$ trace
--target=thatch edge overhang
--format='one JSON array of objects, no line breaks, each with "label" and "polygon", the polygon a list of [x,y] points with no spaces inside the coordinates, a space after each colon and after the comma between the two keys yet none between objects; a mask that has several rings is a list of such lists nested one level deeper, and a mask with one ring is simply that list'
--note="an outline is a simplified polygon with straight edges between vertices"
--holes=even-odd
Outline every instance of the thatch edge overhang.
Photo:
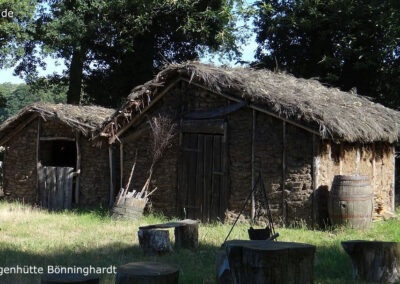
[{"label": "thatch edge overhang", "polygon": [[157,98],[171,83],[183,80],[209,90],[216,94],[227,95],[247,102],[250,107],[264,109],[274,116],[293,124],[302,126],[324,139],[332,140],[336,142],[363,143],[382,142],[393,143],[399,140],[400,128],[400,112],[387,108],[364,97],[337,89],[327,87],[315,80],[300,79],[290,75],[266,70],[256,70],[249,68],[227,68],[193,62],[189,62],[181,64],[171,64],[163,70],[152,80],[133,89],[126,103],[106,121],[102,125],[96,135],[111,137],[113,141],[118,138],[117,134],[137,116],[146,111],[152,105],[152,101]]},{"label": "thatch edge overhang", "polygon": [[37,102],[23,108],[15,115],[4,121],[0,126],[0,145],[4,144],[10,139],[6,136],[13,132],[20,125],[25,126],[35,119],[40,117],[45,121],[56,120],[70,127],[76,131],[81,133],[90,139],[102,122],[112,115],[116,111],[113,109],[109,109],[97,106],[80,106],[64,104],[53,104],[45,102]]}]

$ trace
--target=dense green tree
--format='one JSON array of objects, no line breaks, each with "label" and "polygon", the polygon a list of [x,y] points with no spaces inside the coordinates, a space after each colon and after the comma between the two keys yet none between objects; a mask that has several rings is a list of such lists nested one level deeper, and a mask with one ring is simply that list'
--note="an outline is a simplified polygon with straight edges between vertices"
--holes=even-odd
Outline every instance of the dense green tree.
[{"label": "dense green tree", "polygon": [[400,2],[395,0],[298,0],[257,1],[258,15],[255,23],[259,47],[256,56],[261,66],[273,69],[277,68],[285,70],[295,75],[307,78],[318,77],[322,82],[339,87],[344,90],[349,90],[355,87],[359,94],[372,97],[385,104],[394,107],[400,107]]},{"label": "dense green tree", "polygon": [[[36,64],[42,62],[40,56],[49,55],[66,60],[67,76],[69,80],[68,93],[68,103],[80,103],[83,85],[89,98],[102,105],[119,105],[121,96],[126,96],[131,88],[150,79],[160,66],[168,61],[174,62],[198,58],[199,54],[208,50],[224,52],[231,55],[237,54],[235,18],[236,11],[241,11],[241,0],[96,0],[41,0],[37,10],[34,26],[30,31],[30,40],[24,43],[25,54],[16,69],[17,73],[27,76],[36,72]],[[41,54],[36,54],[32,47],[40,47]]]},{"label": "dense green tree", "polygon": [[2,68],[15,64],[17,61],[24,53],[23,45],[31,39],[29,31],[32,23],[36,5],[36,1],[32,0],[0,0],[0,18],[0,68]]},{"label": "dense green tree", "polygon": [[66,86],[61,86],[58,82],[55,84],[45,79],[40,79],[40,88],[36,88],[36,85],[16,84],[6,83],[0,84],[0,92],[1,96],[0,101],[0,123],[9,117],[16,114],[20,109],[28,105],[38,101],[45,101],[53,103],[66,103]]}]

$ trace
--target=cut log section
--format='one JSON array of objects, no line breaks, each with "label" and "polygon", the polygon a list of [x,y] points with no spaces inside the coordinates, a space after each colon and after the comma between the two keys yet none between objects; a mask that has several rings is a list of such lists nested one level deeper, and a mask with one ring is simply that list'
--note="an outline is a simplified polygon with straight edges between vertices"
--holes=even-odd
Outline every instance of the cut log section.
[{"label": "cut log section", "polygon": [[97,276],[91,275],[85,276],[81,274],[46,274],[42,276],[41,283],[44,284],[56,284],[65,283],[84,284],[98,284],[99,282],[99,277]]},{"label": "cut log section", "polygon": [[342,246],[351,259],[353,267],[353,278],[365,281],[380,283],[395,283],[400,280],[400,243],[396,242],[368,241],[355,240],[347,241],[342,242]]},{"label": "cut log section", "polygon": [[168,264],[156,262],[137,262],[135,263],[129,263],[122,266],[117,269],[116,280],[115,284],[173,284],[178,283],[179,277],[179,268],[175,265]]},{"label": "cut log section", "polygon": [[279,242],[253,241],[239,240],[226,241],[226,250],[230,266],[233,283],[243,283],[247,284],[252,283],[313,283],[313,265],[315,250],[315,246],[301,243]]},{"label": "cut log section", "polygon": [[172,252],[172,248],[170,242],[169,231],[165,230],[156,230],[152,229],[148,230],[141,230],[141,228],[138,232],[139,242],[140,246],[142,249],[144,254],[147,255],[156,254],[161,255],[166,254]]},{"label": "cut log section", "polygon": [[[175,227],[174,234],[175,232],[175,247],[179,249],[180,248],[182,248],[193,249],[198,247],[198,231],[199,223],[196,221],[189,220],[185,223],[186,224],[181,226]],[[192,221],[193,222],[188,222],[188,221]]]},{"label": "cut log section", "polygon": [[183,248],[192,249],[197,248],[198,244],[198,232],[199,222],[195,220],[187,219],[175,222],[171,222],[162,224],[158,224],[139,227],[139,229],[144,231],[152,229],[163,229],[174,228],[175,240],[175,247],[179,249],[179,248]]}]

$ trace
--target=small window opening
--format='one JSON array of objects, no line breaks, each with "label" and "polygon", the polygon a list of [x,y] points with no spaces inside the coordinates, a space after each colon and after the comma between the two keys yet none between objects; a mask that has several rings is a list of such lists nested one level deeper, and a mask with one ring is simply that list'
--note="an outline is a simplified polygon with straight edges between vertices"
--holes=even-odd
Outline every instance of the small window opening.
[{"label": "small window opening", "polygon": [[57,140],[52,141],[40,141],[40,161],[43,166],[64,167],[71,167],[75,169],[77,156],[75,142],[71,141]]}]

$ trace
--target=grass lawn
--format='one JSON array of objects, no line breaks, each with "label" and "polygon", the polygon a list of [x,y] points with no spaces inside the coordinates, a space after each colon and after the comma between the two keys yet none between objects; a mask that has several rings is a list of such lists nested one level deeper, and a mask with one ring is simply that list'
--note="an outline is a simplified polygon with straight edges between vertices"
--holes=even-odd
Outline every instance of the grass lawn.
[{"label": "grass lawn", "polygon": [[[144,260],[153,260],[177,264],[181,267],[180,276],[181,283],[215,283],[215,253],[221,245],[230,228],[230,225],[215,224],[209,225],[200,225],[199,234],[199,248],[195,251],[181,250],[167,256],[157,257],[143,257],[138,244],[137,231],[139,226],[157,223],[166,221],[163,217],[151,215],[142,218],[136,221],[124,220],[115,221],[110,219],[106,210],[99,209],[93,210],[84,210],[56,213],[51,213],[19,204],[0,202],[0,268],[26,265],[42,267],[46,270],[48,265],[72,266],[95,266],[104,267],[112,265],[118,266],[128,262]],[[344,240],[358,239],[371,240],[400,241],[400,219],[391,220],[374,223],[372,229],[368,231],[359,231],[347,229],[338,229],[331,231],[314,231],[303,228],[280,228],[276,230],[280,234],[279,241],[302,242],[317,245],[317,250],[314,264],[315,268],[314,275],[315,283],[352,283],[351,276],[351,262],[341,247],[340,242]],[[39,283],[40,276],[16,274],[0,276],[0,283]],[[230,239],[248,239],[247,233],[248,225],[241,224],[235,227]],[[114,275],[102,275],[102,283],[113,283]],[[169,232],[173,239],[173,230]]]}]

